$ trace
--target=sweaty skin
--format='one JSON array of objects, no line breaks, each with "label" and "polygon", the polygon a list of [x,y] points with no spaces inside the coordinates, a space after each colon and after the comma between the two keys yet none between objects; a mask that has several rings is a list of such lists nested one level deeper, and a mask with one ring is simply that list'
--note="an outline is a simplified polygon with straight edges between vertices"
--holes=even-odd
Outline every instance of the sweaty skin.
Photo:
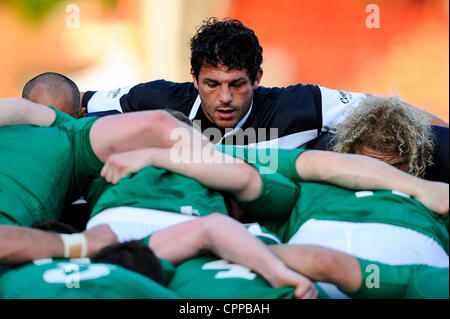
[{"label": "sweaty skin", "polygon": [[246,69],[233,69],[229,70],[227,66],[219,64],[215,67],[210,65],[203,65],[199,73],[198,79],[193,75],[194,86],[199,90],[199,94],[202,102],[202,109],[208,119],[220,127],[233,127],[248,113],[253,97],[253,91],[258,88],[262,75],[262,70],[258,72],[257,77],[252,84]]}]

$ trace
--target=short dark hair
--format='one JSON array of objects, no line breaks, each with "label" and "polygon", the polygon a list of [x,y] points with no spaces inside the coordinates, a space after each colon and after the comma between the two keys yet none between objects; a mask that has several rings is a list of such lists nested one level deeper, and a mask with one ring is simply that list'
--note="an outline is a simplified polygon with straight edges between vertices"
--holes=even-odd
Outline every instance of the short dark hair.
[{"label": "short dark hair", "polygon": [[120,243],[116,243],[105,247],[98,252],[91,258],[93,262],[100,263],[107,263],[119,265],[125,268],[139,273],[147,277],[160,284],[163,284],[163,275],[161,263],[154,253],[149,247],[144,245],[141,241],[136,240]]},{"label": "short dark hair", "polygon": [[254,82],[259,71],[262,61],[262,48],[254,31],[244,26],[241,21],[235,19],[227,18],[221,21],[214,17],[205,20],[191,40],[190,44],[191,50],[191,66],[194,71],[194,76],[198,79],[201,67],[205,64],[210,64],[216,67],[219,63],[231,69],[235,68],[248,70],[250,81]]},{"label": "short dark hair", "polygon": [[39,229],[45,231],[55,232],[57,233],[70,234],[77,233],[80,231],[73,226],[59,221],[53,220],[46,220],[44,221],[35,222],[32,226],[32,228]]},{"label": "short dark hair", "polygon": [[[61,74],[53,72],[46,72],[36,76],[27,82],[24,87],[22,93],[22,98],[28,99],[33,88],[39,83],[43,83],[50,84],[48,87],[57,89],[56,84],[62,84],[67,86],[71,90],[74,115],[78,114],[80,106],[80,92],[76,84],[72,80],[65,76]],[[49,94],[57,94],[57,92],[50,91]]]},{"label": "short dark hair", "polygon": [[[151,279],[160,284],[163,284],[163,273],[161,263],[154,253],[153,250],[146,246],[139,240],[135,240],[122,243],[116,243],[106,246],[95,254],[91,259],[93,262],[100,263],[106,263],[115,264],[143,275]],[[52,220],[36,222],[32,225],[32,228],[59,233],[69,234],[78,233],[79,231],[71,225]]]}]

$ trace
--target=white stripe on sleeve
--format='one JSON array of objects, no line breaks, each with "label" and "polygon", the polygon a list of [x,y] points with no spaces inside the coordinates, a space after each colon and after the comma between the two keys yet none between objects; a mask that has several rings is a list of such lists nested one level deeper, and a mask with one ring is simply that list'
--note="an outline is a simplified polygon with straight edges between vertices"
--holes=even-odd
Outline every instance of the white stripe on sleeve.
[{"label": "white stripe on sleeve", "polygon": [[343,121],[348,114],[349,111],[358,106],[361,100],[368,95],[361,93],[353,93],[340,90],[334,90],[319,86],[321,92],[322,102],[322,114],[323,122],[322,126],[324,131],[328,131],[331,129],[336,128],[337,124]]},{"label": "white stripe on sleeve", "polygon": [[120,103],[120,98],[124,95],[128,93],[131,87],[124,87],[108,91],[99,91],[93,94],[93,95],[87,104],[87,112],[89,113],[105,111],[112,110],[116,110],[123,113]]}]

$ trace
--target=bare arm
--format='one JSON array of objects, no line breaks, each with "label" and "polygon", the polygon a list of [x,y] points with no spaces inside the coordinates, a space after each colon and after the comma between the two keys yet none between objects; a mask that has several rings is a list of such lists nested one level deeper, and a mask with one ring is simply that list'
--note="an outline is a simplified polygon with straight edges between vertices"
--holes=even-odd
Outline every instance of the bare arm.
[{"label": "bare arm", "polygon": [[152,147],[170,148],[173,147],[190,147],[192,141],[202,144],[208,143],[205,137],[199,132],[178,120],[163,110],[134,112],[123,114],[106,116],[99,119],[94,123],[90,131],[90,139],[93,150],[100,160],[105,162],[111,154]]},{"label": "bare arm", "polygon": [[432,114],[427,112],[430,117],[431,117],[430,121],[429,121],[431,125],[436,125],[440,126],[449,127],[449,123]]},{"label": "bare arm", "polygon": [[100,174],[108,181],[112,183],[116,183],[123,177],[130,173],[136,172],[140,169],[147,166],[152,166],[169,170],[195,179],[205,186],[211,188],[229,192],[237,198],[241,200],[251,200],[257,197],[261,191],[262,183],[261,177],[255,168],[241,160],[230,156],[216,150],[208,144],[202,150],[203,154],[196,155],[191,153],[191,157],[180,156],[181,148],[161,149],[163,148],[152,148],[129,152],[114,154],[110,156]]},{"label": "bare arm", "polygon": [[448,213],[449,207],[449,185],[444,183],[428,181],[415,177],[379,160],[365,156],[352,154],[341,154],[332,152],[318,151],[307,151],[299,155],[296,161],[296,168],[298,173],[304,180],[325,182],[347,188],[358,190],[395,190],[413,197],[419,201],[431,210],[437,213],[444,215]]},{"label": "bare arm", "polygon": [[[15,264],[22,263],[41,258],[60,258],[64,257],[64,246],[59,234],[35,229],[16,226],[0,225],[0,264]],[[103,247],[117,241],[115,236],[105,225],[101,225],[84,232],[87,241],[88,251],[87,253],[90,257]]]},{"label": "bare arm", "polygon": [[51,126],[55,120],[56,114],[54,110],[46,106],[31,102],[25,99],[11,98],[6,98],[4,99],[0,99],[0,126],[9,126],[14,125],[29,124],[41,126]]},{"label": "bare arm", "polygon": [[319,246],[307,245],[294,245],[287,244],[283,245],[271,245],[267,247],[289,267],[297,272],[302,274],[314,281],[318,281],[331,283],[335,285],[341,290],[345,292],[351,292],[355,291],[360,287],[362,280],[361,268],[358,261],[355,257],[341,252]]},{"label": "bare arm", "polygon": [[449,124],[442,119],[431,113],[422,109],[416,107],[412,105],[407,103],[409,106],[423,113],[427,117],[428,117],[430,125],[437,125],[447,127],[449,127]]},{"label": "bare arm", "polygon": [[273,287],[292,286],[297,287],[295,294],[297,298],[317,298],[317,292],[309,280],[287,268],[275,255],[270,252],[264,244],[250,234],[241,224],[226,216],[219,214],[213,214],[208,216],[194,219],[159,231],[153,234],[148,244],[154,251],[157,256],[168,260],[175,264],[197,255],[205,251],[209,251],[226,260],[237,263],[257,272],[267,280]]}]

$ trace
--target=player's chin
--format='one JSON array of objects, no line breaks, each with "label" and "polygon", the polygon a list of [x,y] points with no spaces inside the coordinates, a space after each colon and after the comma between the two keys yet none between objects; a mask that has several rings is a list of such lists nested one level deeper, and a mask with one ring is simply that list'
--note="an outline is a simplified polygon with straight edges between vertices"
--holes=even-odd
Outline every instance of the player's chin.
[{"label": "player's chin", "polygon": [[223,128],[233,128],[236,126],[237,122],[237,120],[235,119],[224,119],[218,118],[215,120],[215,124],[220,127]]}]

